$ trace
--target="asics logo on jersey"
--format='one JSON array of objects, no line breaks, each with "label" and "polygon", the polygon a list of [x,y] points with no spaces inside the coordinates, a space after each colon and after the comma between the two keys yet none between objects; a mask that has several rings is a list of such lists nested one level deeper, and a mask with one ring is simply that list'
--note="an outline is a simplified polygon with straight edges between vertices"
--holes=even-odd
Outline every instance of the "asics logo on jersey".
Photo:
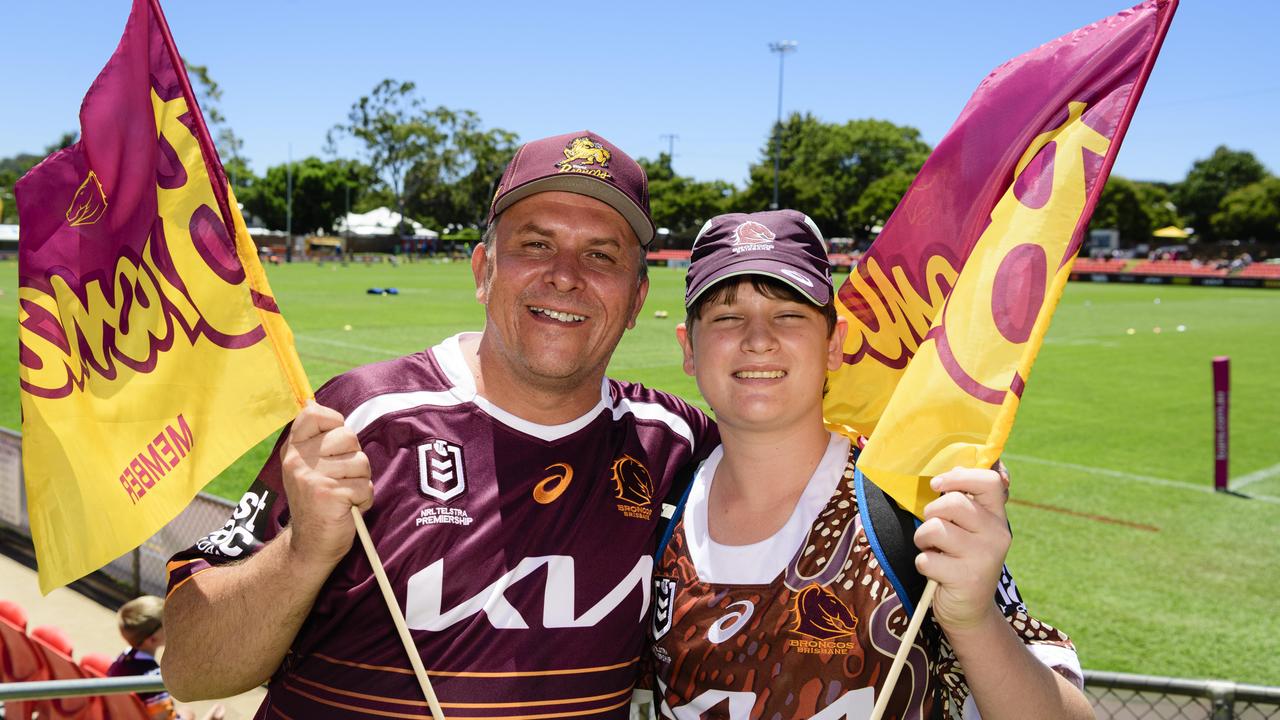
[{"label": "asics logo on jersey", "polygon": [[726,607],[726,611],[740,606],[741,610],[728,613],[720,618],[708,628],[707,637],[712,643],[720,644],[733,636],[749,622],[754,612],[754,603],[745,600],[733,603]]},{"label": "asics logo on jersey", "polygon": [[535,486],[532,493],[534,500],[540,504],[549,504],[557,500],[568,487],[573,477],[573,469],[568,463],[555,463],[545,468],[544,472],[550,473]]},{"label": "asics logo on jersey", "polygon": [[420,467],[420,489],[422,493],[445,503],[461,494],[466,490],[462,447],[443,439],[432,438],[417,447]]},{"label": "asics logo on jersey", "polygon": [[[470,597],[448,609],[443,606],[443,596],[458,597],[457,585],[446,587],[444,558],[437,560],[411,577],[407,585],[406,619],[410,628],[441,632],[482,612],[494,629],[529,629],[529,624],[525,617],[505,596],[507,590],[527,577],[545,569],[541,626],[545,628],[594,627],[631,597],[638,586],[641,592],[640,602],[635,609],[636,623],[644,622],[650,599],[650,579],[653,557],[646,554],[639,557],[634,567],[603,597],[579,615],[576,605],[576,579],[574,557],[555,555],[523,558],[516,566]],[[454,571],[468,580],[475,576],[468,567]]]},{"label": "asics logo on jersey", "polygon": [[617,507],[625,516],[649,521],[652,514],[653,483],[647,468],[639,461],[628,455],[623,455],[614,461],[611,468],[612,478],[615,489],[615,497],[620,501]]}]

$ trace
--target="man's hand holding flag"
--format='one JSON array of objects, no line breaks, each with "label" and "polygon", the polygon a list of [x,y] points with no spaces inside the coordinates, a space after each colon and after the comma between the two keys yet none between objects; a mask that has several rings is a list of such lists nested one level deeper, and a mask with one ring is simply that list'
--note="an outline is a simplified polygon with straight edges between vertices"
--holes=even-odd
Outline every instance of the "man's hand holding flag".
[{"label": "man's hand holding flag", "polygon": [[[81,141],[44,159],[15,186],[21,223],[19,250],[19,327],[24,472],[41,589],[46,592],[79,578],[141,544],[179,513],[202,487],[248,449],[298,414],[312,393],[217,154],[157,0],[135,0],[119,46],[86,95],[81,108]],[[311,492],[331,477],[349,501],[341,510],[348,548],[354,524],[433,716],[444,717],[359,512],[371,502],[367,460],[341,421],[313,406],[299,425],[317,441],[316,457],[296,460],[329,474],[306,488]]]}]

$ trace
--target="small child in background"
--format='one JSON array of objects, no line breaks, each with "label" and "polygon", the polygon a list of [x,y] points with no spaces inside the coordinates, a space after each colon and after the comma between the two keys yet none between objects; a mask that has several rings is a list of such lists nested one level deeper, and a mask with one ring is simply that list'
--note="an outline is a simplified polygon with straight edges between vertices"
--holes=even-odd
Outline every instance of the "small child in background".
[{"label": "small child in background", "polygon": [[[156,657],[165,642],[163,623],[164,599],[155,596],[146,595],[127,602],[117,612],[119,631],[130,647],[113,662],[107,671],[108,676],[134,676],[151,675],[160,676],[161,671]],[[152,720],[195,720],[194,712],[189,708],[177,708],[168,692],[161,691],[150,693],[136,693],[145,705]],[[224,708],[218,704],[205,716],[204,720],[222,720],[225,714]]]}]

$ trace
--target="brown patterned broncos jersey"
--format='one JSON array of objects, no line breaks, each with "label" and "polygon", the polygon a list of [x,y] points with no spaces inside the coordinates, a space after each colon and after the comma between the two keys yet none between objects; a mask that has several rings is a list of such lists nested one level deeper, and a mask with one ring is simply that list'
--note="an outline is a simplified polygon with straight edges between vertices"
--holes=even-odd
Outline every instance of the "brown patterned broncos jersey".
[{"label": "brown patterned broncos jersey", "polygon": [[[762,718],[772,720],[868,718],[910,618],[871,545],[859,508],[861,475],[856,473],[849,441],[833,435],[831,444],[788,524],[774,537],[752,546],[721,546],[708,538],[705,499],[722,451],[716,450],[697,473],[686,507],[655,572],[655,601],[652,632],[658,715],[679,720]],[[942,632],[930,616],[911,651],[884,718],[907,720],[976,716],[962,672]],[[1007,571],[995,598],[1011,624],[1040,660],[1069,675],[1080,673],[1073,646],[1064,634],[1027,616]]]},{"label": "brown patterned broncos jersey", "polygon": [[[478,394],[456,336],[429,350],[342,374],[317,392],[318,401],[343,413],[348,427],[356,431],[372,467],[375,498],[366,521],[444,711],[450,719],[626,718],[645,640],[654,549],[663,500],[677,483],[682,491],[697,464],[718,443],[715,428],[703,414],[677,398],[629,383],[603,380],[598,405],[579,419],[557,426],[536,425],[507,413]],[[328,578],[269,688],[257,717],[307,720],[334,718],[422,718],[430,715],[361,547],[358,542]],[[170,561],[170,591],[197,573],[248,556],[281,531],[290,517],[275,454],[225,525]],[[253,617],[245,617],[243,633],[262,632]]]}]

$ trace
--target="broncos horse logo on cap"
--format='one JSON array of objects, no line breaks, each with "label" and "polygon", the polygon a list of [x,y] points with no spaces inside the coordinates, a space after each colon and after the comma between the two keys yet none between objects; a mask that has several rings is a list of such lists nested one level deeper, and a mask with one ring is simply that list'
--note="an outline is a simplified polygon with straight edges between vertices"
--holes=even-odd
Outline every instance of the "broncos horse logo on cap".
[{"label": "broncos horse logo on cap", "polygon": [[563,169],[567,165],[573,165],[575,161],[580,161],[584,165],[596,164],[606,168],[611,157],[610,151],[598,143],[585,136],[573,139],[563,152],[566,159],[558,165]]},{"label": "broncos horse logo on cap", "polygon": [[740,224],[733,231],[732,249],[734,253],[759,250],[772,250],[776,234],[766,226],[756,221],[748,221]]}]

